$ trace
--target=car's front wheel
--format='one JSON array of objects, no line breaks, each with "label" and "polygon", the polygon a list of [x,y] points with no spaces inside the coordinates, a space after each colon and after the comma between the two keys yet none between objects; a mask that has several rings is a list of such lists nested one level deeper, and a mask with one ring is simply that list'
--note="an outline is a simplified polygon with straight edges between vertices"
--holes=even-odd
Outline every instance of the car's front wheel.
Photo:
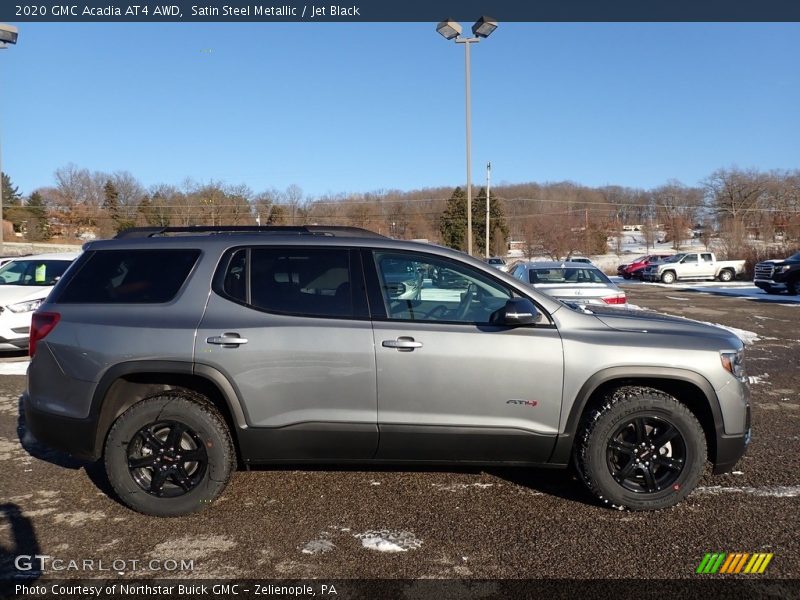
[{"label": "car's front wheel", "polygon": [[105,446],[105,465],[108,478],[120,500],[136,511],[150,515],[166,517],[189,514],[205,507],[219,495],[225,487],[235,467],[235,453],[229,432],[224,420],[212,404],[203,396],[181,392],[165,392],[134,404],[115,421],[108,435]]},{"label": "car's front wheel", "polygon": [[696,486],[702,475],[706,458],[706,442],[702,427],[692,412],[675,398],[658,390],[638,387],[624,387],[608,395],[600,406],[591,411],[585,418],[576,441],[575,460],[579,474],[587,486],[601,501],[614,507],[635,510],[656,510],[673,506],[685,498]]},{"label": "car's front wheel", "polygon": [[800,277],[797,276],[787,281],[786,285],[787,293],[790,295],[798,295],[800,292]]},{"label": "car's front wheel", "polygon": [[671,284],[675,281],[676,277],[675,273],[672,271],[666,271],[662,274],[661,279],[661,281],[666,284]]}]

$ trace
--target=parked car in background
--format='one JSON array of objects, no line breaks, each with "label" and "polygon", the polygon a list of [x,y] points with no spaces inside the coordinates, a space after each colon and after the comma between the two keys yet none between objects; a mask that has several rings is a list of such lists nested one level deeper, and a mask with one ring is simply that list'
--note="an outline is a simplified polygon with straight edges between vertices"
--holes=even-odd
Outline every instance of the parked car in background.
[{"label": "parked car in background", "polygon": [[639,257],[630,263],[622,265],[618,268],[618,274],[628,280],[634,278],[641,279],[643,270],[651,263],[667,260],[673,255],[671,254],[652,254]]},{"label": "parked car in background", "polygon": [[717,260],[715,254],[710,252],[701,253],[682,253],[674,255],[662,262],[652,263],[642,270],[642,279],[646,281],[659,282],[670,284],[677,280],[711,280],[718,279],[724,282],[731,281],[745,272],[745,260],[735,260],[721,261]]},{"label": "parked car in background", "polygon": [[498,257],[489,257],[486,261],[489,265],[498,269],[504,272],[508,270],[507,264],[504,258]]},{"label": "parked car in background", "polygon": [[0,268],[0,351],[14,351],[28,349],[31,315],[43,302],[52,288],[79,254],[75,253],[56,253],[21,257],[10,260]]},{"label": "parked car in background", "polygon": [[[410,300],[419,299],[423,286],[423,271],[421,266],[414,261],[406,260],[387,260],[384,266],[384,281],[387,292],[393,299],[402,300]],[[350,294],[350,284],[346,283],[347,288],[342,288],[339,293]],[[346,285],[340,281],[338,285]]]},{"label": "parked car in background", "polygon": [[587,257],[578,255],[569,255],[565,260],[569,262],[581,263],[593,265],[592,261]]},{"label": "parked car in background", "polygon": [[800,252],[785,259],[775,259],[761,262],[756,265],[754,281],[755,285],[766,292],[773,294],[785,291],[791,295],[797,295],[800,291]]},{"label": "parked car in background", "polygon": [[613,305],[626,305],[626,294],[618,287],[596,266],[578,262],[565,262],[543,261],[522,263],[515,267],[512,276],[520,280],[541,292],[563,301],[578,304]]}]

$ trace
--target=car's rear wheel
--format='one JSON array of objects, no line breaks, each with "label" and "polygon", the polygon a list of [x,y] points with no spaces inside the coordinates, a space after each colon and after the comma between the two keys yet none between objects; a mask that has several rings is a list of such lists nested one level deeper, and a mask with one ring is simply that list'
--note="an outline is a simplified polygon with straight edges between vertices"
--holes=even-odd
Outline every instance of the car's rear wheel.
[{"label": "car's rear wheel", "polygon": [[706,442],[702,427],[692,412],[675,398],[655,389],[635,387],[627,387],[616,390],[605,398],[601,406],[591,411],[585,418],[576,443],[575,460],[578,471],[585,484],[603,503],[616,507],[637,510],[656,510],[673,506],[685,498],[696,486],[702,474],[706,457]]},{"label": "car's rear wheel", "polygon": [[108,478],[120,500],[136,511],[151,515],[164,517],[188,514],[204,508],[220,494],[225,487],[235,467],[235,455],[231,438],[224,420],[212,404],[203,396],[181,392],[166,392],[133,405],[115,421],[108,435],[105,446],[105,465]]},{"label": "car's rear wheel", "polygon": [[625,280],[630,280],[632,276],[631,275],[630,273],[624,272],[623,271],[622,275]]}]

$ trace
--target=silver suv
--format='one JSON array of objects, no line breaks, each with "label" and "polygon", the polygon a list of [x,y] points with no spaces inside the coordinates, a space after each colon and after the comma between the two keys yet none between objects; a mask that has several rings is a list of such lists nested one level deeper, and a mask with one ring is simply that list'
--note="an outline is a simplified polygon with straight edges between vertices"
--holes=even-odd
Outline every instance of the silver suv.
[{"label": "silver suv", "polygon": [[742,455],[749,440],[750,409],[740,340],[728,331],[683,319],[608,308],[572,308],[479,261],[438,246],[393,240],[360,229],[310,226],[271,228],[146,228],[126,231],[113,240],[90,242],[32,319],[25,417],[30,430],[42,443],[86,459],[102,460],[118,498],[137,511],[160,516],[182,515],[204,507],[221,493],[237,465],[293,463],[390,463],[575,467],[586,485],[605,504],[639,510],[664,508],[679,502],[696,486],[708,458],[717,473],[729,471]]}]

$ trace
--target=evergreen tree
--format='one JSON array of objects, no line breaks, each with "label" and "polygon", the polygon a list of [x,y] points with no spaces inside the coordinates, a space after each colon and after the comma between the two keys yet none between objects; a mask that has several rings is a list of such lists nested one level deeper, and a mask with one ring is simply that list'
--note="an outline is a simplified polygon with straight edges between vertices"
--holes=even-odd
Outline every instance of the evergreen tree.
[{"label": "evergreen tree", "polygon": [[[491,255],[497,254],[504,255],[507,241],[509,236],[509,229],[507,225],[501,200],[495,195],[491,193],[489,201],[490,206],[489,217],[491,232],[489,242]],[[485,253],[486,237],[486,188],[481,188],[476,199],[472,202],[473,226],[473,245],[477,252],[482,255]]]},{"label": "evergreen tree", "polygon": [[466,246],[467,216],[466,196],[463,190],[458,186],[453,192],[447,203],[446,207],[440,218],[439,228],[443,245],[459,250],[464,250]]},{"label": "evergreen tree", "polygon": [[104,198],[102,206],[107,212],[112,221],[116,223],[119,219],[119,193],[111,180],[108,180],[103,189]]},{"label": "evergreen tree", "polygon": [[9,176],[4,171],[0,178],[2,181],[2,200],[3,206],[17,206],[21,205],[21,195],[19,192],[18,187],[13,185]]},{"label": "evergreen tree", "polygon": [[34,192],[30,197],[25,208],[28,216],[27,221],[27,237],[28,241],[43,241],[49,239],[50,235],[47,213],[43,198],[38,192]]}]

